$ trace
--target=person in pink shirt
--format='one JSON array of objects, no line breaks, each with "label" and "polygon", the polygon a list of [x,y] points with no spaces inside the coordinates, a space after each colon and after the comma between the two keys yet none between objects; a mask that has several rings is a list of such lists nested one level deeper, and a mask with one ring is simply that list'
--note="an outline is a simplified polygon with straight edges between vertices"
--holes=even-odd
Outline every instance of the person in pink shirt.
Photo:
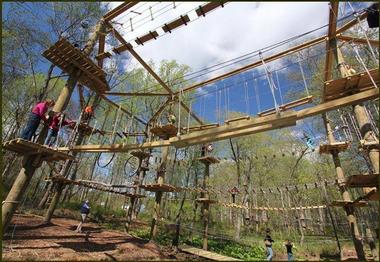
[{"label": "person in pink shirt", "polygon": [[50,99],[48,99],[43,102],[41,102],[37,104],[33,107],[32,111],[30,114],[25,128],[21,134],[21,138],[25,139],[30,141],[34,135],[40,123],[41,119],[45,122],[47,122],[47,119],[45,115],[49,108],[54,106],[55,102]]},{"label": "person in pink shirt", "polygon": [[71,125],[75,123],[75,121],[69,120],[65,120],[65,117],[63,113],[59,112],[55,114],[50,122],[47,136],[44,143],[45,145],[52,146],[55,142],[57,138],[58,134],[60,128],[66,125]]}]

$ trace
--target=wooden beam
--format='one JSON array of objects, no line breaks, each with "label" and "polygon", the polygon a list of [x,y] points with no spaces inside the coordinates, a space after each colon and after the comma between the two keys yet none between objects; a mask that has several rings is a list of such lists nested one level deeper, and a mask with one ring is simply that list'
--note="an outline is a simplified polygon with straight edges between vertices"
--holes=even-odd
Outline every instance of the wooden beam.
[{"label": "wooden beam", "polygon": [[[336,36],[338,39],[343,41],[348,42],[352,41],[352,42],[360,44],[364,44],[366,45],[368,44],[366,39],[360,38],[359,38],[340,34]],[[370,46],[371,45],[377,47],[378,47],[380,42],[377,40],[369,39]]]},{"label": "wooden beam", "polygon": [[170,96],[170,94],[160,93],[137,93],[129,92],[131,93],[125,92],[126,93],[120,92],[106,92],[105,95],[120,96]]},{"label": "wooden beam", "polygon": [[105,35],[101,34],[99,34],[99,42],[98,55],[97,59],[98,63],[98,66],[101,68],[103,68],[103,64],[104,56],[100,57],[99,55],[104,53],[105,45]]},{"label": "wooden beam", "polygon": [[327,36],[328,40],[326,43],[326,57],[324,71],[324,80],[326,81],[332,78],[332,67],[334,51],[334,42],[336,41],[335,36],[336,33],[337,19],[338,12],[339,2],[336,2],[330,1],[329,21],[328,30],[328,34]]},{"label": "wooden beam", "polygon": [[[356,18],[347,23],[343,25],[343,26],[336,30],[336,34],[342,33],[343,32],[347,30],[352,27],[358,23],[358,21]],[[365,12],[363,13],[358,16],[359,20],[361,20],[365,19],[368,15],[368,14],[369,13]]]},{"label": "wooden beam", "polygon": [[[150,67],[136,52],[131,46],[128,46],[126,40],[122,37],[118,31],[114,29],[110,23],[106,23],[108,24],[106,25],[112,29],[115,36],[120,42],[127,45],[126,48],[140,63],[156,80],[168,93],[169,95],[173,95],[173,92],[165,82],[153,71]],[[199,117],[198,117],[193,113],[190,114],[195,118],[196,122],[197,121],[201,124],[203,124]],[[190,111],[189,110],[187,106],[182,101],[181,106],[188,112]],[[158,116],[160,114],[154,114]],[[162,110],[165,108],[163,106]],[[156,118],[151,117],[153,118],[151,120]]]},{"label": "wooden beam", "polygon": [[135,116],[130,112],[124,108],[119,105],[108,98],[103,94],[98,94],[100,97],[110,104],[117,108],[119,108],[125,113],[129,116],[141,123],[145,125],[147,125],[147,123],[143,120]]},{"label": "wooden beam", "polygon": [[169,105],[170,102],[172,102],[172,100],[170,96],[158,109],[151,118],[148,122],[147,124],[149,124],[156,120],[159,115],[160,115],[167,105]]},{"label": "wooden beam", "polygon": [[[234,70],[202,82],[193,85],[185,88],[184,87],[183,92],[188,92],[204,86],[217,81],[221,80],[254,68],[261,65],[263,61],[259,60],[258,61]],[[325,36],[323,36],[304,43],[276,54],[264,59],[264,63],[265,61],[267,63],[283,57],[296,52],[303,49],[316,45],[325,41]],[[179,92],[176,92],[175,95],[179,95]]]},{"label": "wooden beam", "polygon": [[135,5],[139,3],[139,1],[127,1],[118,6],[103,16],[104,20],[108,22],[109,21],[115,18],[119,15],[131,8]]},{"label": "wooden beam", "polygon": [[170,142],[167,140],[159,140],[161,141],[148,142],[141,144],[123,144],[101,145],[80,145],[71,147],[61,147],[56,149],[60,152],[65,152],[69,151],[74,152],[87,152],[91,153],[103,152],[107,153],[122,152],[127,152],[132,150],[136,150],[150,148],[161,147],[165,147],[170,146]]}]

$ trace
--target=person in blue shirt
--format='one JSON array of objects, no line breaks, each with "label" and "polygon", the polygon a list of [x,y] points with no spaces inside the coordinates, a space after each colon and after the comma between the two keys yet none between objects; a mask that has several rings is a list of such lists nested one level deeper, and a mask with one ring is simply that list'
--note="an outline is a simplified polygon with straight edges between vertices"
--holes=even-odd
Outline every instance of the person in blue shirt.
[{"label": "person in blue shirt", "polygon": [[82,226],[85,222],[89,213],[90,213],[90,209],[89,202],[87,199],[82,206],[80,210],[81,216],[81,221],[78,225],[76,230],[75,231],[79,233],[83,232],[82,231]]},{"label": "person in blue shirt", "polygon": [[274,255],[272,247],[272,243],[275,241],[271,238],[270,234],[270,230],[268,227],[266,230],[266,236],[264,240],[264,243],[266,247],[267,253],[267,261],[272,261]]}]

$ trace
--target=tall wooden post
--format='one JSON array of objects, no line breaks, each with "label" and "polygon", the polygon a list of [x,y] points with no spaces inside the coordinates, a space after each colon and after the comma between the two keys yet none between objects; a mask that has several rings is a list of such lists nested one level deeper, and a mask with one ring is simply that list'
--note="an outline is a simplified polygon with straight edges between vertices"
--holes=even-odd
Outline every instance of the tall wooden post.
[{"label": "tall wooden post", "polygon": [[[363,139],[361,142],[368,154],[372,167],[374,173],[379,173],[379,148],[378,150],[379,141],[374,132],[368,116],[362,103],[354,105],[353,104],[353,108],[356,120],[357,120],[361,135]],[[343,55],[339,47],[338,48],[335,42],[335,56],[339,71],[342,77],[346,77],[352,75],[346,63],[345,63]],[[378,254],[375,243],[373,241],[370,245],[372,254],[375,260],[379,259],[378,258]],[[375,188],[363,188],[363,192],[367,193],[373,190],[378,190]],[[367,233],[370,236],[372,236],[371,229],[368,228]],[[369,241],[371,242],[372,237],[369,237]]]},{"label": "tall wooden post", "polygon": [[[151,225],[150,240],[155,240],[157,233],[157,221],[159,220],[160,216],[160,206],[163,193],[162,191],[157,191],[155,195],[154,213]],[[157,174],[157,183],[161,185],[164,183],[164,177],[166,170],[166,166],[169,153],[169,147],[164,147],[162,150],[162,161],[158,169]]]},{"label": "tall wooden post", "polygon": [[[359,260],[365,260],[365,255],[357,222],[356,217],[354,213],[354,207],[346,205],[344,209],[346,213],[350,228],[353,241],[357,255]],[[337,151],[332,150],[330,155],[332,155],[337,177],[339,189],[342,195],[343,200],[349,202],[351,201],[351,197],[349,192],[345,186],[345,178],[343,170],[341,166],[340,159]],[[335,143],[335,139],[333,133],[329,120],[325,114],[323,114],[323,118],[328,139],[329,143],[331,144]]]},{"label": "tall wooden post", "polygon": [[[203,201],[203,223],[204,227],[203,242],[203,249],[206,250],[208,249],[208,232],[209,212],[209,202],[205,201],[204,203]],[[203,189],[206,190],[208,186],[209,182],[209,175],[210,163],[205,162],[205,170],[203,182]],[[209,199],[209,194],[208,192],[204,192],[203,194],[203,198],[208,199]]]},{"label": "tall wooden post", "polygon": [[[33,155],[23,157],[23,165],[15,181],[2,206],[2,221],[3,235],[14,213],[18,206],[19,202],[23,197],[36,169],[41,165],[40,156],[38,155]],[[59,96],[53,109],[54,112],[60,112],[64,110],[69,102],[76,83],[80,75],[80,71],[76,70],[73,70]],[[105,26],[102,19],[98,24],[94,33],[87,43],[83,54],[89,55],[92,51],[99,33],[105,31]],[[45,127],[42,132],[44,135],[40,135],[37,142],[42,144],[45,138],[47,129]]]},{"label": "tall wooden post", "polygon": [[[54,107],[53,111],[58,112],[62,111],[66,107],[70,100],[71,96],[81,72],[79,69],[75,69],[70,75],[68,82],[69,84],[65,85],[57,101],[56,106],[59,105],[59,107]],[[89,56],[92,52],[95,46],[96,42],[100,35],[105,34],[106,29],[106,25],[103,19],[101,19],[96,26],[93,33],[91,37],[87,42],[83,51],[83,55]],[[65,185],[59,183],[56,188],[56,192],[55,192],[50,205],[46,213],[45,212],[44,222],[50,222],[51,219],[56,208]],[[61,173],[62,176],[66,176],[68,173],[73,162],[74,161],[68,160],[65,165]],[[77,137],[76,145],[81,144],[84,138],[84,134],[80,133],[78,139]],[[77,156],[77,152],[73,152],[73,156]],[[71,77],[73,81],[69,81]],[[73,74],[76,77],[72,78]]]}]

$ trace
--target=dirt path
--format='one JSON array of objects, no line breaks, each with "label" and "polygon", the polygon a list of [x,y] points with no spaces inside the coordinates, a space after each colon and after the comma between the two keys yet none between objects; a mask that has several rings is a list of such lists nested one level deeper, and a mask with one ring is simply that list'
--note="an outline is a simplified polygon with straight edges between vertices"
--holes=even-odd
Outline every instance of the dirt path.
[{"label": "dirt path", "polygon": [[[35,260],[39,261],[54,260],[67,260],[71,261],[86,260],[152,260],[171,259],[162,253],[157,245],[121,232],[110,230],[106,230],[92,223],[86,223],[82,228],[83,233],[76,233],[75,230],[78,221],[70,219],[60,218],[53,219],[51,224],[44,224],[41,217],[29,215],[16,215],[11,222],[17,226],[10,226],[6,236],[3,239],[3,260]],[[15,234],[12,235],[13,229]]]}]

